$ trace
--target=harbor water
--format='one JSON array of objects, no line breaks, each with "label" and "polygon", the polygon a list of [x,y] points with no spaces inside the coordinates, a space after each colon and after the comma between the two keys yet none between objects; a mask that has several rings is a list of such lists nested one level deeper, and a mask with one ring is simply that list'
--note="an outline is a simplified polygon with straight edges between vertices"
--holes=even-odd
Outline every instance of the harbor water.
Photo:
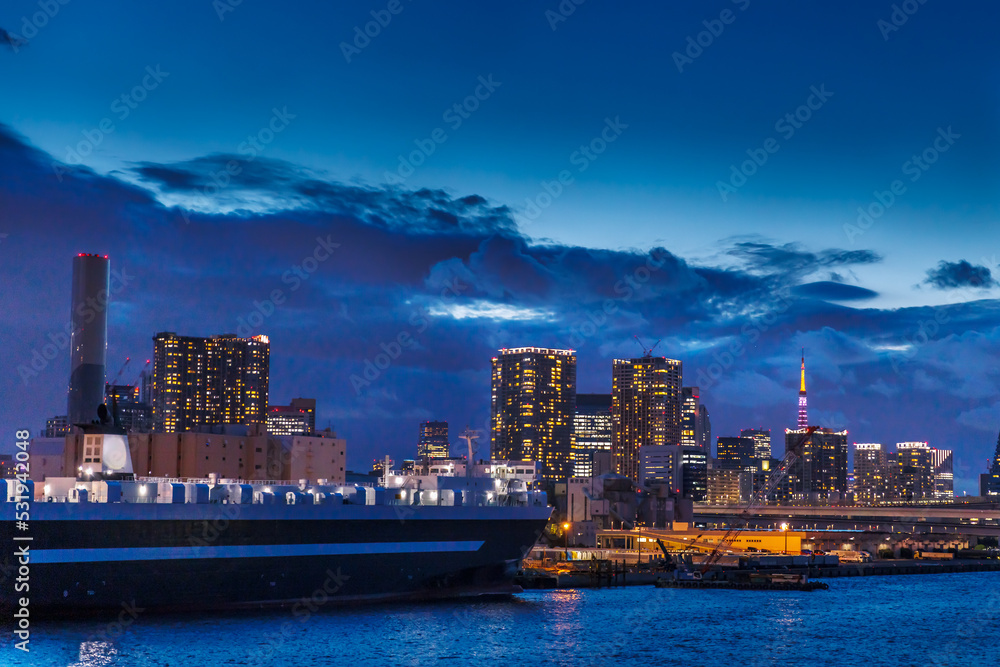
[{"label": "harbor water", "polygon": [[1,665],[162,667],[196,665],[278,665],[300,667],[337,664],[418,665],[502,664],[507,665],[607,665],[616,662],[667,665],[822,665],[881,664],[897,666],[989,664],[1000,632],[1000,572],[831,579],[829,592],[785,592],[657,589],[651,586],[604,589],[530,591],[512,598],[340,607],[328,604],[306,609],[210,614],[156,615],[125,609],[115,618],[32,622],[29,654],[15,649],[8,629],[0,658]]}]

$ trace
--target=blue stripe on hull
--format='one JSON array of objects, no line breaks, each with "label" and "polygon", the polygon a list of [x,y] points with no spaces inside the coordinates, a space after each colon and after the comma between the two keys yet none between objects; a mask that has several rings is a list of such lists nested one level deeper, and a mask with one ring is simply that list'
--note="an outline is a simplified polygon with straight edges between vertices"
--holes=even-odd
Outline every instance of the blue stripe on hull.
[{"label": "blue stripe on hull", "polygon": [[144,561],[187,559],[283,557],[312,556],[397,554],[455,552],[474,552],[479,550],[485,541],[441,541],[372,543],[306,544],[172,547],[79,549],[46,549],[30,551],[30,562],[41,564],[99,562]]}]

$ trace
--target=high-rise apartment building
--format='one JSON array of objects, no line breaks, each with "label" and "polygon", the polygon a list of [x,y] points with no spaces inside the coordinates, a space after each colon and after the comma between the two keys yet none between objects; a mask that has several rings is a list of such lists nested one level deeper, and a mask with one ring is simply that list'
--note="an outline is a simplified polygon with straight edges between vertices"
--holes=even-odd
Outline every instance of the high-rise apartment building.
[{"label": "high-rise apartment building", "polygon": [[269,405],[267,413],[267,432],[273,435],[280,436],[303,435],[310,436],[315,433],[315,412],[316,400],[309,398],[293,398],[288,405]]},{"label": "high-rise apartment building", "polygon": [[574,424],[575,440],[573,446],[573,477],[590,477],[594,475],[594,452],[610,451],[612,447],[612,394],[577,394]]},{"label": "high-rise apartment building", "polygon": [[572,476],[572,456],[576,399],[576,354],[571,350],[523,347],[502,349],[492,361],[491,422],[491,450],[493,459],[533,461],[541,463],[541,475],[548,479],[566,479]]},{"label": "high-rise apartment building", "polygon": [[[848,460],[847,431],[834,431],[828,428],[820,428],[807,437],[801,444],[800,453],[789,468],[786,478],[778,485],[778,500],[785,503],[806,502],[829,502],[841,499],[847,492],[847,464]],[[786,452],[798,445],[807,431],[803,429],[785,429],[785,446]]]},{"label": "high-rise apartment building", "polygon": [[617,472],[638,482],[640,464],[639,449],[646,446],[679,445],[681,441],[681,398],[682,364],[679,360],[648,356],[629,360],[616,359],[613,363],[612,415],[613,423],[613,454]]},{"label": "high-rise apartment building", "polygon": [[450,451],[448,421],[425,421],[420,424],[417,451],[417,459],[436,458],[448,458]]},{"label": "high-rise apartment building", "polygon": [[896,448],[896,495],[898,500],[909,501],[928,499],[934,497],[934,482],[932,451],[926,442],[898,442]]},{"label": "high-rise apartment building", "polygon": [[933,471],[933,495],[935,499],[942,500],[950,500],[954,499],[954,477],[953,450],[939,449],[933,448],[931,451]]},{"label": "high-rise apartment building", "polygon": [[244,339],[231,334],[206,338],[182,336],[172,332],[163,332],[154,336],[154,353],[152,394],[155,431],[170,432],[188,431],[197,426],[222,424],[265,425],[268,401],[269,363],[269,339],[262,335]]},{"label": "high-rise apartment building", "polygon": [[756,443],[752,437],[746,437],[720,436],[717,440],[716,458],[718,468],[729,470],[748,470],[755,469],[756,456],[755,451]]},{"label": "high-rise apartment building", "polygon": [[881,443],[854,443],[854,453],[853,468],[855,501],[859,504],[868,505],[874,505],[886,499],[886,472],[887,459],[885,451]]},{"label": "high-rise apartment building", "polygon": [[708,474],[708,452],[701,447],[685,447],[677,445],[646,445],[639,449],[639,485],[645,487],[661,484],[667,485],[675,495],[697,502],[704,502],[707,496]]},{"label": "high-rise apartment building", "polygon": [[740,433],[740,437],[748,437],[753,439],[754,443],[754,458],[759,459],[771,459],[772,451],[771,433],[770,429],[743,429]]}]

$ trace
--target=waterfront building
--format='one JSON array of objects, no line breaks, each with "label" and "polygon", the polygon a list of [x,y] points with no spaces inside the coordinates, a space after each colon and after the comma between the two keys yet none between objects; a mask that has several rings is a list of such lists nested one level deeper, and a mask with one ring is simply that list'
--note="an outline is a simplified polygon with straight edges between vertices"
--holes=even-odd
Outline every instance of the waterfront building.
[{"label": "waterfront building", "polygon": [[[847,431],[834,431],[828,428],[820,428],[802,442],[800,453],[789,468],[787,476],[778,486],[777,499],[783,503],[816,503],[837,502],[846,495],[848,451],[847,444]],[[786,452],[795,447],[806,433],[806,429],[785,429],[785,446]]]},{"label": "waterfront building", "polygon": [[596,452],[610,452],[612,445],[612,394],[576,394],[576,411],[574,419],[573,470],[573,477],[590,477],[595,475],[594,456]]},{"label": "waterfront building", "polygon": [[69,424],[89,424],[97,418],[97,409],[104,401],[106,361],[108,307],[110,291],[110,263],[106,255],[80,253],[73,258],[70,351],[71,356],[70,375],[67,399],[67,419]]},{"label": "waterfront building", "polygon": [[420,424],[417,449],[417,459],[442,458],[448,458],[450,453],[449,432],[449,426],[447,421],[425,421]]},{"label": "waterfront building", "polygon": [[293,398],[288,405],[269,405],[267,413],[267,430],[269,434],[282,436],[289,435],[311,435],[315,433],[315,418],[316,400],[311,398]]},{"label": "waterfront building", "polygon": [[854,448],[853,474],[854,480],[854,494],[856,503],[866,505],[873,505],[886,499],[886,488],[887,460],[886,453],[881,443],[855,443]]},{"label": "waterfront building", "polygon": [[771,433],[770,429],[743,429],[740,433],[740,437],[748,437],[753,439],[754,443],[754,458],[759,459],[770,459],[772,455],[772,450]]},{"label": "waterfront building", "polygon": [[573,350],[527,347],[501,349],[492,362],[491,420],[491,451],[493,459],[535,461],[541,463],[541,474],[545,479],[565,480],[572,475],[572,455],[574,436],[574,420],[576,404],[576,381],[577,359]]},{"label": "waterfront building", "polygon": [[932,448],[931,452],[933,471],[933,495],[935,499],[942,500],[954,500],[953,450]]},{"label": "waterfront building", "polygon": [[267,417],[270,348],[267,336],[259,335],[247,339],[228,334],[208,338],[180,336],[172,332],[162,332],[154,336],[154,352],[152,392],[154,431],[179,432],[206,425],[232,424],[245,425],[265,425]]},{"label": "waterfront building", "polygon": [[613,423],[613,453],[617,472],[635,481],[639,481],[640,449],[647,446],[681,445],[681,393],[682,365],[681,361],[660,357],[646,356],[627,360],[617,359],[613,361],[612,417]]},{"label": "waterfront building", "polygon": [[[221,478],[253,480],[273,480],[326,479],[333,483],[345,483],[346,441],[331,430],[327,429],[315,435],[278,436],[266,433],[264,426],[219,425],[195,431],[164,433],[129,433],[128,440],[134,469],[138,475],[173,478],[204,478],[213,473]],[[100,461],[88,460],[87,440],[102,437],[80,433],[67,436],[64,458],[65,469],[70,475],[90,464],[99,469]]]},{"label": "waterfront building", "polygon": [[717,440],[716,458],[718,467],[722,469],[735,470],[752,470],[755,466],[756,458],[756,441],[751,437],[720,436]]}]

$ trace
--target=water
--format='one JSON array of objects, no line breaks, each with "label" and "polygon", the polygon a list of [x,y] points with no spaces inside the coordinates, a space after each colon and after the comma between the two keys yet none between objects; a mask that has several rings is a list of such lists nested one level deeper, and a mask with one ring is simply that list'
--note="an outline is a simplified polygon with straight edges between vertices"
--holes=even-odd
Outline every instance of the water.
[{"label": "water", "polygon": [[675,590],[641,587],[595,590],[531,591],[516,598],[320,609],[295,616],[289,611],[186,615],[141,614],[126,627],[108,626],[108,620],[40,622],[33,627],[30,655],[16,650],[8,643],[0,651],[0,665],[89,666],[288,665],[374,664],[383,665],[605,665],[620,661],[662,665],[729,665],[743,667],[781,663],[792,665],[889,665],[893,667],[994,664],[1000,629],[1000,573],[981,573],[829,579],[830,590],[807,593],[788,592]]}]

